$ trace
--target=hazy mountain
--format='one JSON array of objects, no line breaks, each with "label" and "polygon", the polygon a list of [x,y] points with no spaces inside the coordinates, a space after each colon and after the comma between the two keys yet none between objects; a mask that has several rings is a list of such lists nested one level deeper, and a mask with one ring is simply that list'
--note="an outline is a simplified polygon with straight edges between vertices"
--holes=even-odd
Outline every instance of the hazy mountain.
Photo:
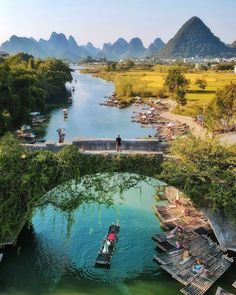
[{"label": "hazy mountain", "polygon": [[163,39],[157,38],[156,38],[153,43],[150,44],[148,48],[148,54],[150,55],[154,55],[158,53],[165,45],[165,43],[161,40]]},{"label": "hazy mountain", "polygon": [[197,17],[193,17],[183,25],[181,29],[177,33],[166,45],[160,52],[158,56],[168,58],[170,57],[175,58],[182,58],[199,56],[200,57],[224,57],[236,55],[236,51],[230,48],[211,32],[211,30]]},{"label": "hazy mountain", "polygon": [[77,61],[82,58],[87,57],[89,54],[83,46],[79,46],[73,36],[71,36],[67,39],[65,35],[61,33],[52,32],[51,36],[50,36],[49,40],[41,39],[38,41],[32,38],[28,38],[22,37],[12,36],[9,41],[3,43],[0,48],[5,51],[11,54],[14,53],[23,52],[31,54],[37,57],[45,58],[46,57],[54,57],[64,59],[69,59],[73,61]]},{"label": "hazy mountain", "polygon": [[109,56],[109,55],[111,51],[112,44],[110,43],[104,43],[102,48],[102,52],[105,56]]},{"label": "hazy mountain", "polygon": [[86,50],[87,49],[83,47],[85,46],[79,46],[73,36],[70,35],[68,39],[69,48],[70,52],[77,56],[78,59],[82,57],[87,57],[90,53]]},{"label": "hazy mountain", "polygon": [[229,46],[232,48],[236,48],[236,40]]},{"label": "hazy mountain", "polygon": [[119,38],[111,47],[111,57],[121,57],[129,48],[129,43],[123,38]]},{"label": "hazy mountain", "polygon": [[14,54],[19,52],[23,52],[28,53],[34,56],[39,57],[46,57],[47,55],[47,53],[41,45],[35,40],[31,38],[21,37],[19,37],[14,35],[9,39],[10,40],[3,43],[2,44],[0,48],[2,50],[10,54]]},{"label": "hazy mountain", "polygon": [[144,47],[142,42],[141,39],[136,37],[136,38],[131,39],[131,40],[128,45],[128,49],[122,56],[122,58],[141,58],[146,56],[147,54],[147,49]]},{"label": "hazy mountain", "polygon": [[83,47],[88,54],[87,55],[94,57],[95,57],[99,54],[100,50],[100,49],[95,47],[91,42],[89,42],[84,46]]},{"label": "hazy mountain", "polygon": [[38,42],[38,43],[42,49],[43,47],[46,51],[47,47],[47,43],[48,41],[44,39],[40,38]]},{"label": "hazy mountain", "polygon": [[51,56],[53,56],[57,58],[74,60],[78,60],[83,57],[86,57],[88,54],[82,46],[80,47],[72,36],[70,36],[68,40],[64,34],[60,33],[53,32],[50,37],[50,38],[47,42],[47,48],[50,55]]}]

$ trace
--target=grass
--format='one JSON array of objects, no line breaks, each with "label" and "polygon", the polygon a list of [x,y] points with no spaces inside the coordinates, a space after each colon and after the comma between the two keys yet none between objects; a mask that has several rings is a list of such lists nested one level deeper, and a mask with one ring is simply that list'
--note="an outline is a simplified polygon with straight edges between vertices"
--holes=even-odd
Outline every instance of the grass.
[{"label": "grass", "polygon": [[[181,108],[181,114],[190,116],[194,116],[199,113],[203,112],[209,103],[214,97],[217,90],[232,82],[236,84],[236,76],[234,73],[225,71],[224,72],[208,71],[198,71],[200,72],[185,73],[185,77],[190,81],[190,83],[187,95],[187,105]],[[121,85],[125,81],[131,85],[132,96],[138,95],[143,97],[158,96],[158,94],[163,88],[166,75],[170,66],[156,66],[151,70],[132,70],[124,72],[107,72],[103,70],[97,71],[95,75],[115,83],[117,96],[122,101],[129,101],[129,97],[122,92]],[[205,90],[202,90],[195,85],[196,79],[205,79],[207,82],[207,86]],[[175,112],[179,113],[180,109],[176,109]]]}]

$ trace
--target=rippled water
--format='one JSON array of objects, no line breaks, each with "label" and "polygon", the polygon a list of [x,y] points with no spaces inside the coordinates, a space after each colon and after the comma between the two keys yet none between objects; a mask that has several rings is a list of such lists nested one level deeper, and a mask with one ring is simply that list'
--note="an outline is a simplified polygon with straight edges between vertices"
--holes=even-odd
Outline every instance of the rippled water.
[{"label": "rippled water", "polygon": [[[152,235],[161,231],[160,225],[152,210],[152,206],[157,202],[153,197],[155,193],[155,186],[159,185],[158,181],[151,179],[145,179],[138,182],[131,188],[121,194],[115,189],[113,196],[114,204],[110,207],[94,203],[82,205],[68,214],[51,206],[36,211],[32,220],[32,228],[22,232],[17,250],[6,250],[4,259],[0,266],[0,294],[9,295],[73,295],[77,294],[84,295],[102,294],[111,295],[121,294],[136,295],[173,295],[180,294],[181,285],[160,269],[158,265],[151,260],[156,253],[155,244],[151,239]],[[110,269],[95,268],[94,263],[103,238],[106,234],[110,224],[119,222],[121,227],[118,244],[112,260],[112,265]],[[221,286],[227,285],[232,280],[232,274],[228,272],[221,281]],[[122,185],[116,174],[109,183],[113,183],[111,189],[117,184],[117,188]],[[214,287],[209,294],[214,294]],[[62,197],[58,191],[58,197]],[[103,192],[95,192],[99,194]]]}]

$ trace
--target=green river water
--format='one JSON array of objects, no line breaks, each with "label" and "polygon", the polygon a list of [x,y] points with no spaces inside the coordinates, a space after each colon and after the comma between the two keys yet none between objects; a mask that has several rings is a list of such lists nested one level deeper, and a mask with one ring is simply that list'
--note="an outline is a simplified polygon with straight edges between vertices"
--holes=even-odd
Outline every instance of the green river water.
[{"label": "green river water", "polygon": [[[83,295],[103,294],[110,295],[155,295],[178,295],[182,286],[173,279],[152,260],[154,255],[158,253],[155,249],[155,243],[150,239],[154,234],[162,231],[158,220],[151,207],[157,202],[154,197],[156,188],[161,182],[148,178],[137,179],[133,181],[131,187],[121,187],[125,183],[131,183],[133,175],[125,174],[114,174],[103,186],[101,190],[81,186],[73,188],[73,194],[78,190],[82,190],[82,195],[93,193],[95,198],[92,202],[75,207],[67,213],[50,205],[36,210],[32,219],[32,227],[23,231],[19,238],[18,249],[5,249],[4,258],[0,266],[0,294],[9,295],[72,295],[78,294]],[[103,269],[94,267],[94,263],[103,238],[106,234],[110,224],[118,222],[121,227],[118,244],[112,260],[112,265],[110,269]],[[230,269],[218,283],[229,290],[234,278],[235,273]],[[69,198],[68,192],[63,191],[58,188],[52,195],[58,199]],[[103,204],[98,205],[96,200],[101,198],[108,201]],[[208,294],[214,294],[217,284],[212,288]]]}]

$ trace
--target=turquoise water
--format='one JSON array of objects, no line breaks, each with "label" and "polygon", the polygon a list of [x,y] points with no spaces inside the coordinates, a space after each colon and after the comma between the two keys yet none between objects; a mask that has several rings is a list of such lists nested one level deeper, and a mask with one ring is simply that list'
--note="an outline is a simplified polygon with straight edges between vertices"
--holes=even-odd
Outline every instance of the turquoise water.
[{"label": "turquoise water", "polygon": [[[80,191],[79,195],[88,195],[93,192],[96,200],[113,200],[113,204],[109,207],[104,204],[98,205],[95,201],[76,207],[72,211],[64,212],[50,205],[37,210],[33,216],[31,228],[22,232],[19,238],[19,242],[15,249],[8,249],[4,251],[4,259],[0,265],[0,294],[7,295],[93,295],[97,294],[114,295],[178,295],[182,286],[161,269],[152,259],[156,253],[155,244],[151,239],[152,235],[161,232],[160,224],[153,212],[152,207],[156,202],[153,197],[155,193],[155,187],[161,183],[156,180],[146,178],[142,180],[132,182],[132,175],[125,176],[116,174],[106,181],[102,177],[104,184],[101,191],[91,185],[74,187],[70,193],[59,188],[55,190],[49,198],[56,200],[69,200],[70,194],[76,197],[76,190]],[[112,260],[111,269],[94,268],[94,263],[103,238],[106,234],[110,224],[118,222],[121,227],[118,244]],[[219,282],[220,286],[230,289],[230,285],[235,280],[232,268]],[[121,185],[125,182],[129,183],[129,176],[133,186],[129,188]],[[214,294],[217,285],[215,285],[208,294]]]},{"label": "turquoise water", "polygon": [[140,124],[130,122],[133,115],[133,111],[137,111],[141,108],[132,106],[124,109],[113,108],[99,105],[105,101],[104,96],[108,96],[112,94],[114,90],[114,84],[87,74],[81,74],[78,69],[72,73],[74,81],[66,86],[69,88],[74,85],[76,91],[72,94],[73,98],[73,104],[68,107],[69,112],[68,119],[64,120],[63,111],[64,107],[54,109],[51,113],[50,119],[46,127],[46,135],[45,137],[47,141],[58,141],[58,136],[56,130],[59,128],[66,128],[65,134],[66,133],[65,141],[71,141],[76,138],[80,137],[87,138],[116,138],[117,134],[120,134],[122,138],[131,138],[144,137],[154,134],[154,129],[146,128],[141,128]]}]

